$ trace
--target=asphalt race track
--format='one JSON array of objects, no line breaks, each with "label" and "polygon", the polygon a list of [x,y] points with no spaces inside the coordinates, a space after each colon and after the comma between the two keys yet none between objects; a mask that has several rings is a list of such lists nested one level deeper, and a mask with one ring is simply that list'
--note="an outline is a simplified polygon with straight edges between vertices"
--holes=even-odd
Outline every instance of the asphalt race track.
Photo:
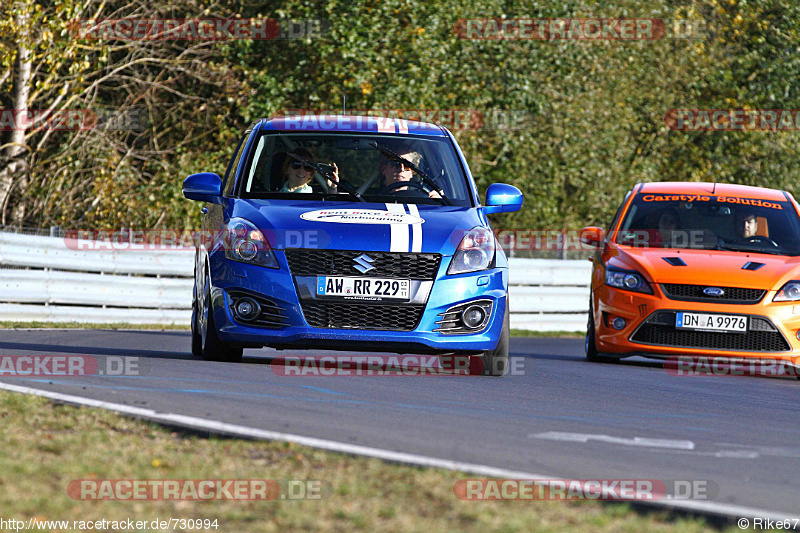
[{"label": "asphalt race track", "polygon": [[86,376],[2,376],[1,383],[60,393],[289,434],[562,479],[648,479],[690,482],[708,494],[689,501],[721,507],[736,506],[771,512],[776,516],[800,517],[800,408],[800,382],[793,377],[677,376],[666,371],[660,362],[641,359],[616,364],[591,364],[583,359],[581,339],[512,338],[510,355],[517,359],[515,375],[498,378],[452,376],[284,376],[270,363],[272,356],[309,355],[311,353],[247,350],[242,364],[206,362],[189,353],[189,332],[81,330],[0,330],[0,356],[86,355],[97,360],[99,372]]}]

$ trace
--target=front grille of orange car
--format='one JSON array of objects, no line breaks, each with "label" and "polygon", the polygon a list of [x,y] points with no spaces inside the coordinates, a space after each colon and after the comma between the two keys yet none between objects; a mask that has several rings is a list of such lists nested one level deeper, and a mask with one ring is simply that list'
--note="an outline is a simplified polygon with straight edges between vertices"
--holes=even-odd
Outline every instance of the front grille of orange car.
[{"label": "front grille of orange car", "polygon": [[791,347],[785,338],[768,318],[749,315],[748,333],[736,333],[697,331],[675,328],[676,318],[676,311],[659,311],[652,315],[640,325],[630,338],[631,342],[657,346],[710,349],[729,351],[772,352],[790,351]]},{"label": "front grille of orange car", "polygon": [[411,331],[416,328],[423,314],[425,305],[407,305],[366,304],[323,302],[309,302],[302,302],[302,309],[306,320],[312,327],[320,328],[379,330]]},{"label": "front grille of orange car", "polygon": [[[756,304],[762,300],[767,291],[760,289],[733,287],[721,287],[709,285],[667,284],[661,284],[662,289],[667,298],[674,300],[686,301],[709,302],[716,302],[728,304]],[[720,289],[724,292],[720,295],[709,295],[704,293],[703,290],[711,287]]]}]

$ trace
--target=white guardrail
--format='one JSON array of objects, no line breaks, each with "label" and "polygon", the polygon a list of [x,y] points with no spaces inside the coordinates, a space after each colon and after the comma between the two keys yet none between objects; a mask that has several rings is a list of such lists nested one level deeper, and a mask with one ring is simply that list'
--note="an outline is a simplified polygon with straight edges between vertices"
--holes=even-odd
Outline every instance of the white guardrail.
[{"label": "white guardrail", "polygon": [[[60,238],[0,232],[0,321],[20,321],[155,324],[189,324],[193,268],[193,252],[188,250],[139,250],[77,249],[76,242]],[[585,260],[550,260],[510,258],[511,328],[541,331],[585,331],[591,263]]]}]

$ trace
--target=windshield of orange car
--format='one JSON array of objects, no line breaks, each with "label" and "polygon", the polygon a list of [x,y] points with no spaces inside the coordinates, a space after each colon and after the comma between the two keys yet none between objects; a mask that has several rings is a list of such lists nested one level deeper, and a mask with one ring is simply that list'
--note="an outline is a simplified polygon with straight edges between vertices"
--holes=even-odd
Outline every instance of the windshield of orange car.
[{"label": "windshield of orange car", "polygon": [[646,248],[710,249],[786,255],[800,255],[800,220],[792,202],[721,196],[717,195],[697,196],[647,193],[636,196],[625,214],[616,236],[615,242],[622,245]]}]

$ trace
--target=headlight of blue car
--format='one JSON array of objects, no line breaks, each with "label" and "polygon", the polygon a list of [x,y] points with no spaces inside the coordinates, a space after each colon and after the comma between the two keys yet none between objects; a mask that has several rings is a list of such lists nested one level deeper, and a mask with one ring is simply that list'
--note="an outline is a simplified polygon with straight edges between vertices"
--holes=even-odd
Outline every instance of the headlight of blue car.
[{"label": "headlight of blue car", "polygon": [[226,257],[231,260],[273,268],[279,268],[270,246],[263,234],[254,224],[243,218],[231,218],[227,225],[225,248]]},{"label": "headlight of blue car", "polygon": [[450,267],[448,269],[448,274],[457,274],[476,271],[485,270],[493,266],[495,254],[495,238],[493,234],[489,229],[481,227],[474,227],[467,233],[461,241],[451,261]]}]

